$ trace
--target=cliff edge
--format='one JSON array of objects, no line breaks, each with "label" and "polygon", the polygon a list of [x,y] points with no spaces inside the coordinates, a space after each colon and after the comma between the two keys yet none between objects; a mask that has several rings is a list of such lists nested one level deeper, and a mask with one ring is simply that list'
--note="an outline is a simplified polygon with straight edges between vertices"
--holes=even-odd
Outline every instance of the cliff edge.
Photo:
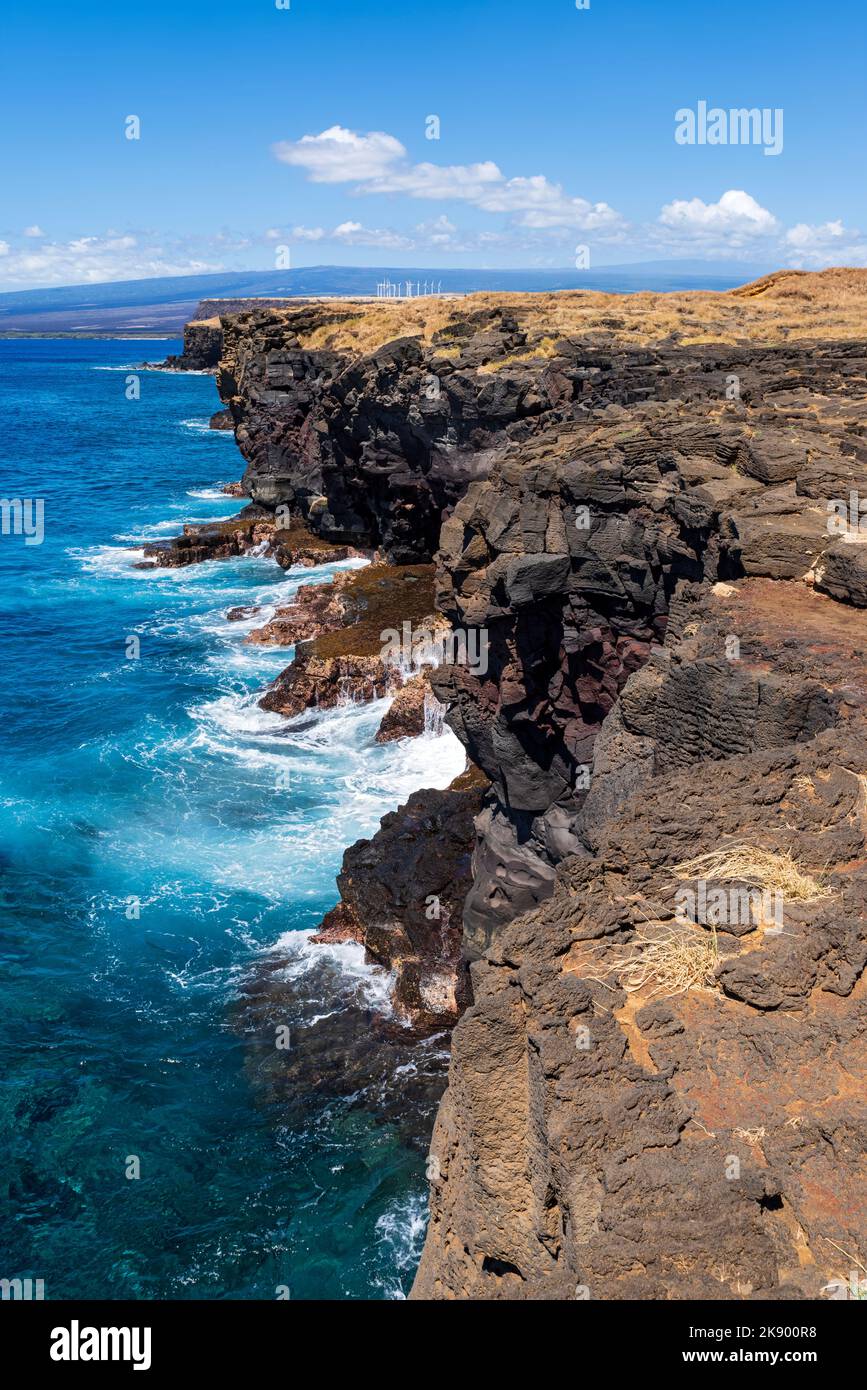
[{"label": "cliff edge", "polygon": [[[457,1298],[815,1298],[825,1285],[864,1265],[865,781],[863,660],[867,565],[859,499],[866,498],[867,271],[784,272],[727,294],[493,296],[386,304],[329,301],[223,317],[218,385],[247,464],[243,487],[257,513],[307,527],[325,542],[377,551],[394,565],[436,563],[438,609],[485,660],[444,662],[430,680],[480,777],[471,873],[449,902],[449,921],[462,909],[461,957],[444,980],[442,933],[432,931],[430,949],[444,996],[466,1009],[454,1033],[450,1078],[430,1150],[431,1222],[414,1296]],[[432,854],[417,843],[402,879],[400,816],[435,848],[443,824],[414,804],[346,861],[347,911],[372,941],[401,938],[424,976],[425,919],[410,867]],[[377,871],[377,842],[400,883]]]}]

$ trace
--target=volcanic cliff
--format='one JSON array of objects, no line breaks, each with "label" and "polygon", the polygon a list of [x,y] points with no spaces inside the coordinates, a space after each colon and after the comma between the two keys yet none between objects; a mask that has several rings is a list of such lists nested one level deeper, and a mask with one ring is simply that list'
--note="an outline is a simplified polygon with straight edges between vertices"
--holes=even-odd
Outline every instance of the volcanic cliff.
[{"label": "volcanic cliff", "polygon": [[[394,566],[436,565],[436,605],[455,630],[472,636],[485,661],[442,665],[428,677],[477,773],[463,788],[420,794],[345,858],[336,930],[353,935],[400,974],[405,1009],[428,1027],[462,1014],[453,1035],[451,1072],[430,1149],[431,1222],[414,1296],[454,1298],[806,1298],[865,1262],[865,1028],[867,757],[865,750],[867,556],[857,499],[867,497],[867,272],[783,273],[729,294],[480,296],[399,304],[314,302],[223,316],[217,382],[246,462],[247,526],[305,527],[324,545],[377,554]],[[704,903],[708,890],[748,903],[747,914],[683,912],[683,889]],[[300,684],[298,667],[270,695],[272,709]],[[446,923],[424,911],[432,895],[446,904]]]}]

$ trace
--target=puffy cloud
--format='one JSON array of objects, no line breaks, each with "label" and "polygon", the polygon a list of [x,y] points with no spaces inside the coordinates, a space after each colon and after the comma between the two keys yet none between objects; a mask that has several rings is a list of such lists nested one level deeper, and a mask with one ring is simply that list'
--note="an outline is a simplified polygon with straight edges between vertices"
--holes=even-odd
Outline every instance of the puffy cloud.
[{"label": "puffy cloud", "polygon": [[23,234],[25,237],[33,239],[43,238],[46,235],[38,224],[34,224],[25,228]]},{"label": "puffy cloud", "polygon": [[793,247],[809,250],[826,246],[836,240],[843,238],[846,234],[842,221],[838,220],[820,225],[798,224],[786,233],[786,242]]},{"label": "puffy cloud", "polygon": [[659,220],[665,226],[672,229],[701,234],[721,235],[737,238],[772,235],[778,228],[777,219],[744,190],[727,190],[716,203],[707,204],[697,197],[690,200],[676,200],[662,207]]},{"label": "puffy cloud", "polygon": [[202,273],[224,269],[222,264],[210,262],[188,252],[181,246],[166,248],[160,245],[141,245],[137,237],[126,234],[102,237],[84,236],[65,242],[44,242],[38,246],[10,247],[7,242],[2,264],[2,282],[5,289],[108,282],[118,280]]},{"label": "puffy cloud", "polygon": [[489,161],[468,165],[441,166],[425,162],[387,173],[365,182],[357,188],[359,192],[384,194],[403,193],[413,197],[432,199],[460,199],[474,203],[479,202],[492,187],[505,181],[497,165]]},{"label": "puffy cloud", "polygon": [[335,183],[376,178],[405,156],[407,151],[398,140],[383,132],[372,132],[363,136],[336,124],[318,135],[306,135],[296,142],[279,142],[272,147],[276,158],[282,162],[305,169],[313,182]]},{"label": "puffy cloud", "polygon": [[800,268],[820,268],[836,264],[863,266],[867,263],[867,244],[860,239],[860,233],[854,229],[847,229],[841,219],[815,225],[800,222],[786,232],[785,240],[791,262]]},{"label": "puffy cloud", "polygon": [[346,221],[335,228],[331,235],[333,239],[348,245],[362,245],[378,247],[386,249],[412,249],[416,246],[414,240],[391,229],[367,228],[357,221]]},{"label": "puffy cloud", "polygon": [[486,212],[511,214],[520,226],[534,229],[567,228],[606,233],[618,231],[625,225],[620,215],[606,203],[591,204],[584,199],[567,195],[559,184],[550,183],[544,175],[506,177],[495,162],[486,161],[465,165],[440,165],[430,162],[410,163],[405,148],[393,137],[380,131],[362,135],[336,125],[318,135],[305,135],[300,141],[279,143],[273,147],[278,160],[305,169],[311,181],[353,183],[356,194],[400,194],[421,199],[464,202]]},{"label": "puffy cloud", "polygon": [[346,220],[330,230],[320,227],[307,227],[302,225],[293,227],[290,240],[300,242],[337,242],[347,245],[373,246],[388,249],[413,249],[417,244],[413,238],[389,228],[369,228],[357,220]]}]

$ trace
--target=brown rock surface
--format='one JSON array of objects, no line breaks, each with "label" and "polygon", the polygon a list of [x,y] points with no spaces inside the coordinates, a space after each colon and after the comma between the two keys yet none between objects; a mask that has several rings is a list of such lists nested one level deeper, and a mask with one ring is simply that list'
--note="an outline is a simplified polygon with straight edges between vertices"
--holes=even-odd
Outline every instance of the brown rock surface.
[{"label": "brown rock surface", "polygon": [[[831,1278],[847,1278],[863,1255],[867,1226],[865,1044],[867,1005],[862,972],[867,955],[867,716],[867,619],[798,584],[748,580],[707,593],[687,587],[675,604],[666,647],[628,681],[597,742],[592,782],[579,827],[581,853],[561,863],[552,898],[505,929],[472,971],[475,1001],[454,1031],[450,1081],[430,1147],[442,1173],[431,1189],[431,1225],[413,1296],[457,1298],[546,1298],[643,1299],[816,1298]],[[658,972],[629,993],[616,969],[642,939],[670,935],[681,861],[735,841],[789,853],[820,881],[826,897],[786,902],[782,933],[760,924],[737,936],[721,932],[710,982],[678,993]],[[740,638],[740,660],[725,657],[730,636]],[[687,929],[708,943],[708,926]]]},{"label": "brown rock surface", "polygon": [[[274,517],[253,505],[229,520],[197,524],[185,524],[181,535],[146,544],[144,548],[145,561],[138,567],[180,567],[209,560],[233,558],[264,546],[262,553],[271,554],[284,569],[293,566],[311,567],[354,557],[360,553],[350,546],[337,546],[316,536],[298,523],[285,528],[276,524]],[[243,484],[229,485],[240,490],[230,495],[244,496]]]},{"label": "brown rock surface", "polygon": [[[403,683],[402,668],[387,657],[384,631],[401,632],[406,623],[410,632],[433,624],[433,567],[373,565],[338,575],[332,586],[308,586],[296,610],[288,606],[252,640],[284,635],[301,644],[291,664],[280,675],[259,702],[262,708],[292,717],[313,706],[329,708],[345,702],[374,700],[399,691]],[[312,640],[302,641],[299,633],[309,628]]]},{"label": "brown rock surface", "polygon": [[376,743],[384,743],[403,738],[420,736],[425,730],[426,708],[435,700],[426,676],[418,674],[409,678],[396,693],[388,710],[383,717],[376,735]]},{"label": "brown rock surface", "polygon": [[474,821],[487,783],[474,768],[455,780],[448,789],[413,792],[405,805],[385,816],[372,839],[359,841],[346,851],[337,881],[342,901],[325,918],[315,939],[325,941],[353,938],[364,943],[369,959],[395,972],[394,999],[397,1014],[421,1034],[451,1026],[470,999],[468,979],[462,953],[462,905],[470,880]]}]

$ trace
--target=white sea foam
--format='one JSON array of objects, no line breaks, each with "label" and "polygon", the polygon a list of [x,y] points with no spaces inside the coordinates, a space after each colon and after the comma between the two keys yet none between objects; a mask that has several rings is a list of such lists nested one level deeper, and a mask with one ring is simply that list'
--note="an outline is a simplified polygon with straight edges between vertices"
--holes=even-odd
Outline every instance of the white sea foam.
[{"label": "white sea foam", "polygon": [[[399,1274],[409,1273],[417,1266],[428,1222],[427,1197],[418,1193],[395,1201],[377,1220],[375,1226],[377,1241],[387,1249],[391,1263]],[[406,1299],[398,1280],[382,1281],[377,1280],[387,1297],[396,1300]]]},{"label": "white sea foam", "polygon": [[172,518],[144,525],[139,531],[127,533],[118,533],[112,539],[118,542],[132,542],[147,543],[151,541],[162,539],[180,532],[184,524],[199,525],[204,525],[210,522],[228,519],[233,514],[229,512],[225,518],[214,514],[207,517],[191,517],[185,513],[182,517]]},{"label": "white sea foam", "polygon": [[235,440],[234,431],[225,429],[211,429],[209,419],[201,419],[191,418],[180,421],[182,427],[194,433],[207,435],[212,437],[227,438],[234,444]]},{"label": "white sea foam", "polygon": [[394,981],[393,973],[381,967],[367,962],[365,948],[357,942],[318,944],[311,941],[312,933],[292,931],[281,934],[270,953],[281,957],[280,973],[289,979],[296,980],[320,966],[325,959],[337,965],[345,978],[359,986],[365,1003],[386,1016],[392,1015],[391,991]]},{"label": "white sea foam", "polygon": [[334,868],[348,845],[375,832],[383,815],[400,805],[421,786],[445,788],[465,767],[465,752],[453,733],[378,746],[373,739],[388,701],[324,711],[315,710],[291,720],[259,708],[257,692],[227,692],[187,710],[195,725],[188,748],[233,765],[235,796],[245,796],[263,812],[246,832],[236,863],[222,859],[212,870],[219,883],[236,882],[275,901],[299,903],[334,893]]},{"label": "white sea foam", "polygon": [[[145,558],[143,548],[111,546],[100,546],[87,549],[71,548],[68,553],[79,560],[83,569],[91,573],[103,573],[109,575],[127,575],[132,571],[134,566]],[[143,575],[149,571],[140,571]]]},{"label": "white sea foam", "polygon": [[234,738],[251,736],[259,737],[284,728],[286,721],[281,715],[261,709],[258,704],[259,692],[252,694],[226,694],[198,706],[191,707],[188,712],[191,718],[205,728],[215,729]]},{"label": "white sea foam", "polygon": [[[184,599],[154,616],[148,631],[192,641],[194,666],[207,671],[215,695],[187,706],[188,723],[143,740],[129,756],[152,777],[164,778],[185,807],[173,835],[164,838],[159,820],[148,831],[160,841],[161,860],[179,874],[198,874],[218,891],[242,890],[256,895],[273,910],[280,904],[317,902],[336,896],[333,874],[347,845],[376,831],[381,817],[401,804],[419,787],[446,787],[466,766],[463,748],[450,730],[407,740],[377,746],[374,736],[390,700],[346,704],[330,710],[312,709],[291,720],[258,707],[263,687],[291,660],[291,649],[259,647],[242,641],[248,630],[269,620],[276,607],[290,603],[301,584],[322,582],[339,570],[363,567],[368,561],[355,559],[313,568],[299,567],[281,574],[270,558],[251,556],[180,568],[132,570],[145,557],[141,548],[106,546],[78,553],[84,570],[116,578],[157,580]],[[303,972],[330,951],[334,964],[363,980],[365,992],[388,1008],[390,979],[387,972],[365,965],[363,950],[352,942],[336,947],[312,946],[307,937],[292,933],[278,941],[275,951],[290,945],[289,966]],[[137,861],[139,842],[121,834],[112,847],[121,860]],[[225,610],[240,604],[260,607],[260,612],[241,622],[227,622]],[[213,779],[226,785],[215,797]]]}]

